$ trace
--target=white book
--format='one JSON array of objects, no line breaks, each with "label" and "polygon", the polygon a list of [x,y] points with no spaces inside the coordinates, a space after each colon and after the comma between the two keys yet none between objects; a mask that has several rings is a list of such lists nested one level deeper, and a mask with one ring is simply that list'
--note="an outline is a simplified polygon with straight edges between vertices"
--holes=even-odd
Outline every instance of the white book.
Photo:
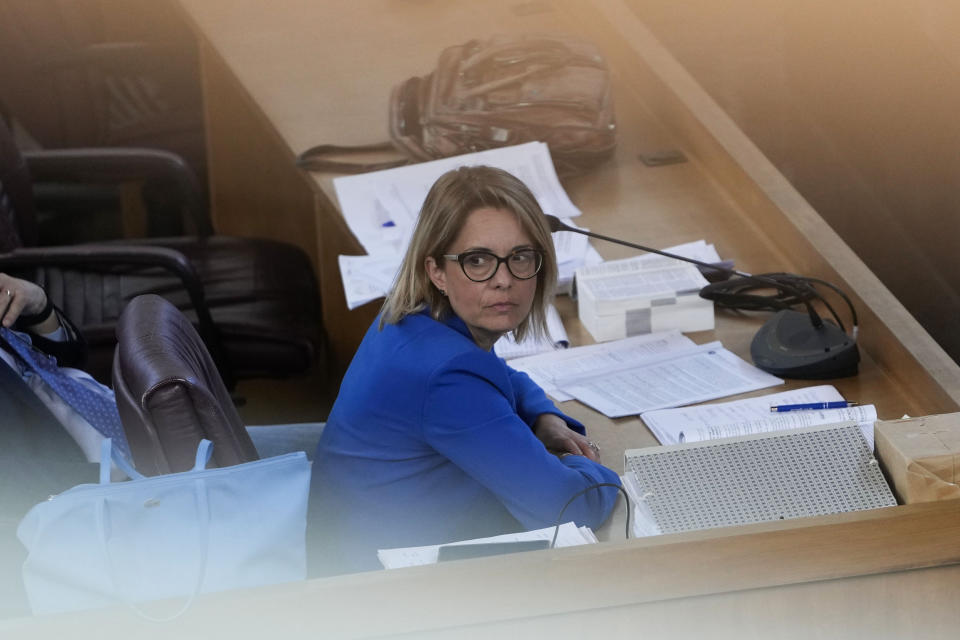
[{"label": "white book", "polygon": [[874,404],[837,409],[793,411],[782,413],[772,413],[769,408],[776,405],[842,401],[844,397],[831,385],[814,386],[728,402],[649,411],[642,413],[640,417],[661,443],[665,445],[747,435],[765,432],[851,421],[857,424],[872,449],[874,441],[874,423],[878,417]]}]

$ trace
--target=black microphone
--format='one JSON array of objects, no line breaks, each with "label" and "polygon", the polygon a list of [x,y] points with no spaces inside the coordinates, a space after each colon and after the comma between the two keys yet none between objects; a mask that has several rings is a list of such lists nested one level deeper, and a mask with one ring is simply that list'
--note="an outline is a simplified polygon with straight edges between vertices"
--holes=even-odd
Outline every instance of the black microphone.
[{"label": "black microphone", "polygon": [[599,234],[567,225],[554,215],[544,214],[548,222],[551,232],[564,231],[573,232],[640,250],[691,263],[699,267],[701,271],[708,280],[723,278],[728,278],[733,275],[748,277],[751,275],[732,268],[732,261],[724,261],[720,263],[708,263],[671,253]]},{"label": "black microphone", "polygon": [[[856,375],[860,356],[855,340],[837,325],[823,320],[809,300],[809,293],[800,289],[796,282],[807,279],[789,274],[751,274],[732,268],[732,262],[712,264],[570,226],[553,215],[545,214],[550,230],[571,232],[690,263],[696,265],[708,280],[736,277],[792,295],[791,302],[805,305],[806,314],[787,308],[782,308],[762,326],[751,343],[751,356],[757,367],[775,375],[790,378],[821,379]],[[730,299],[717,291],[717,284],[710,284],[700,291],[700,296],[710,300]],[[855,319],[856,313],[848,298],[834,286],[818,280],[837,291],[848,304]]]},{"label": "black microphone", "polygon": [[772,287],[789,291],[802,303],[806,306],[811,322],[816,329],[823,325],[823,320],[803,294],[793,286],[763,275],[755,275],[741,271],[732,268],[732,260],[724,263],[709,263],[615,238],[569,226],[553,215],[545,214],[550,228],[551,232],[564,231],[572,232],[614,243],[651,253],[686,262],[696,265],[708,280],[715,279],[721,279],[709,274],[719,274],[725,279],[734,276],[745,278],[768,285]]}]

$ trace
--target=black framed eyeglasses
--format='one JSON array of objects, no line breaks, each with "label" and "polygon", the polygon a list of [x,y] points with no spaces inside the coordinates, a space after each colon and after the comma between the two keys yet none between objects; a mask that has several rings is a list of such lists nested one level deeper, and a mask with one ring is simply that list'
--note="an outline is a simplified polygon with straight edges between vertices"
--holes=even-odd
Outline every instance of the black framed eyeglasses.
[{"label": "black framed eyeglasses", "polygon": [[483,282],[493,278],[501,263],[506,263],[508,270],[513,277],[524,280],[534,277],[541,269],[543,262],[543,255],[538,249],[519,249],[503,257],[498,256],[492,252],[484,250],[472,250],[457,254],[444,254],[443,258],[459,262],[462,270],[468,279],[475,282]]}]

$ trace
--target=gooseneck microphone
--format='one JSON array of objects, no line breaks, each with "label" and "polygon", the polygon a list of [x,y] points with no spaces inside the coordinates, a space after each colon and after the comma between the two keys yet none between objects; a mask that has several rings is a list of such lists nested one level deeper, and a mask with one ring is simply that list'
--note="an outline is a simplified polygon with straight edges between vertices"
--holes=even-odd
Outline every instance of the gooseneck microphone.
[{"label": "gooseneck microphone", "polygon": [[554,215],[544,214],[551,232],[565,231],[575,233],[640,250],[691,263],[709,271],[722,273],[727,277],[734,275],[751,278],[750,274],[719,264],[713,264],[652,248],[571,226],[567,225]]},{"label": "gooseneck microphone", "polygon": [[[751,357],[757,367],[775,375],[789,378],[822,379],[856,375],[860,358],[855,338],[857,330],[856,312],[849,298],[837,287],[822,280],[784,273],[750,274],[722,264],[708,263],[567,225],[554,215],[545,214],[550,230],[571,232],[690,263],[696,265],[708,280],[722,280],[705,286],[700,292],[701,297],[712,300],[721,307],[742,310],[774,310],[776,314],[762,326],[751,343]],[[814,283],[826,286],[839,295],[848,305],[853,319],[852,336],[848,336],[837,313],[815,288]],[[824,321],[810,300],[819,300],[830,310],[835,322]],[[748,293],[755,289],[775,289],[777,294],[772,296],[762,296]],[[804,305],[806,313],[791,309],[798,305]]]},{"label": "gooseneck microphone", "polygon": [[[798,304],[805,304],[811,323],[815,328],[819,328],[825,323],[809,301],[808,297],[798,290],[793,284],[775,279],[775,275],[789,277],[789,274],[767,274],[755,275],[734,269],[722,264],[708,263],[691,258],[652,248],[567,225],[554,215],[545,214],[550,228],[552,232],[565,231],[577,233],[643,251],[690,263],[697,266],[708,280],[717,280],[716,274],[722,274],[722,279],[727,279],[733,276],[737,276],[775,288],[784,290],[793,296]],[[710,299],[717,299],[712,296],[701,296]]]}]

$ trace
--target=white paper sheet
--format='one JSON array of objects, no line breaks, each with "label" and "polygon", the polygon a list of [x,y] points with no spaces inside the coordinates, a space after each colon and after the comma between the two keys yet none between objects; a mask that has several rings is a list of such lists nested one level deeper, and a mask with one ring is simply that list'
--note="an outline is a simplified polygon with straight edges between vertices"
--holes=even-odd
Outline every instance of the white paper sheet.
[{"label": "white paper sheet", "polygon": [[783,380],[754,367],[723,347],[718,341],[704,345],[682,355],[611,374],[560,385],[561,390],[609,417],[621,417],[655,409],[680,406],[750,391],[782,383]]},{"label": "white paper sheet", "polygon": [[658,525],[646,499],[649,494],[642,491],[636,472],[628,472],[619,477],[630,502],[632,509],[632,520],[631,524],[632,536],[636,538],[661,535],[662,531]]},{"label": "white paper sheet", "polygon": [[677,331],[672,331],[632,337],[622,340],[578,347],[512,360],[510,366],[526,373],[546,392],[558,401],[570,400],[571,396],[560,391],[559,385],[595,375],[601,372],[614,372],[640,364],[654,361],[667,355],[679,353],[697,347],[694,342]]},{"label": "white paper sheet", "polygon": [[399,269],[402,257],[398,255],[388,254],[377,256],[352,256],[342,255],[338,256],[338,260],[347,306],[351,310],[376,299],[384,297],[389,290]]},{"label": "white paper sheet", "polygon": [[334,178],[334,186],[342,213],[350,229],[370,256],[403,252],[427,192],[438,177],[450,169],[466,165],[490,165],[506,170],[524,182],[530,189],[545,212],[563,218],[576,217],[581,213],[573,204],[560,184],[545,144],[537,142],[468,154],[363,174]]},{"label": "white paper sheet", "polygon": [[500,357],[507,360],[549,352],[569,347],[569,339],[557,309],[553,305],[549,305],[546,314],[548,335],[544,338],[537,339],[530,335],[524,341],[517,343],[514,338],[512,332],[501,337],[494,345],[494,351]]}]

